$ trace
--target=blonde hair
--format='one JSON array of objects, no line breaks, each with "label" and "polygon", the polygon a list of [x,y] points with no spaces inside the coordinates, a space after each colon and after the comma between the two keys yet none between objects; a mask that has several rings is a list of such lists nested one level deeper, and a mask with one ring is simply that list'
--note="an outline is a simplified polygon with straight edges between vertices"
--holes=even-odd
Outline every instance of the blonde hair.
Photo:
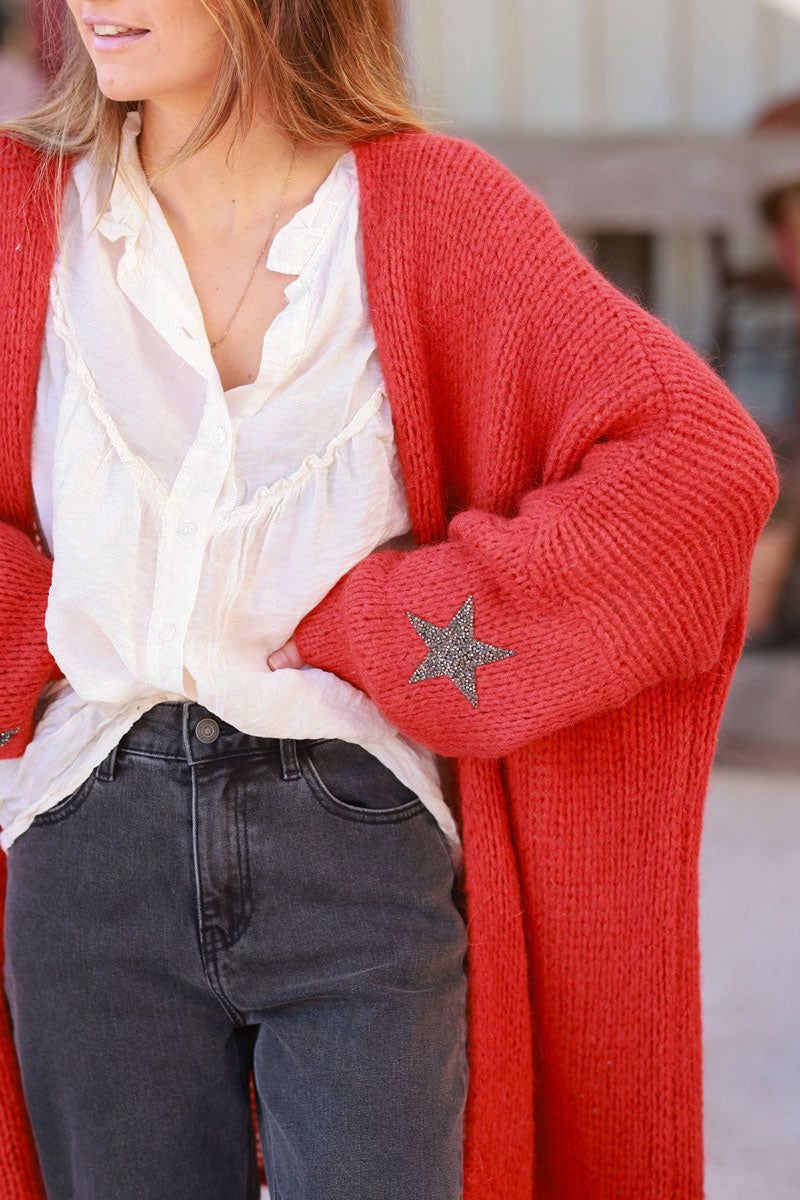
[{"label": "blonde hair", "polygon": [[[206,145],[232,121],[234,139],[248,130],[254,118],[256,98],[265,88],[271,121],[291,139],[302,142],[355,142],[394,132],[427,132],[433,128],[412,103],[398,31],[398,0],[213,0],[199,0],[219,25],[226,46],[212,95],[193,132],[173,155],[150,173],[151,187]],[[97,168],[108,167],[112,173],[111,187],[119,168],[121,131],[127,113],[138,106],[138,102],[109,100],[99,89],[93,62],[70,15],[64,27],[62,62],[38,108],[23,117],[2,123],[1,130],[42,151],[42,176],[50,179],[58,192],[63,184],[63,165],[68,156],[88,154]],[[52,16],[45,35],[58,40],[60,33]]]}]

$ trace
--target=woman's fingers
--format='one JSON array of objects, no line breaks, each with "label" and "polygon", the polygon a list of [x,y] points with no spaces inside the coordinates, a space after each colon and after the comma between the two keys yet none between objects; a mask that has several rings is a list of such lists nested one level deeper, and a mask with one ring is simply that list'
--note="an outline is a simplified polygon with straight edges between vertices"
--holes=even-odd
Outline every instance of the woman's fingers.
[{"label": "woman's fingers", "polygon": [[284,668],[299,668],[304,664],[294,642],[294,638],[290,638],[285,644],[268,656],[267,661],[267,665],[273,670]]}]

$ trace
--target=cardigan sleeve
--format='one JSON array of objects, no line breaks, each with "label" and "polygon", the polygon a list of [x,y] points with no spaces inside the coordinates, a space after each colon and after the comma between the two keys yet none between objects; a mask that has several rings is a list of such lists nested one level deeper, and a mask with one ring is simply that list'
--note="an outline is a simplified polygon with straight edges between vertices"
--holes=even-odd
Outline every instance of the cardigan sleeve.
[{"label": "cardigan sleeve", "polygon": [[[648,686],[716,670],[729,621],[747,603],[750,563],[757,538],[778,496],[778,479],[771,450],[759,427],[713,369],[667,325],[614,286],[587,260],[537,195],[526,188],[508,225],[516,231],[508,255],[520,265],[503,313],[491,325],[504,331],[495,356],[506,365],[500,388],[515,380],[514,402],[528,405],[543,433],[543,471],[511,516],[467,506],[450,519],[444,540],[408,551],[377,551],[356,564],[299,623],[294,639],[303,663],[332,671],[365,692],[402,733],[444,756],[495,757],[628,701]],[[486,272],[496,271],[500,255],[489,249]]]},{"label": "cardigan sleeve", "polygon": [[41,690],[47,682],[63,677],[63,673],[54,660],[47,645],[45,618],[52,573],[52,560],[36,548],[28,537],[16,527],[0,522],[0,691],[0,759],[21,757],[33,734],[33,713]]}]

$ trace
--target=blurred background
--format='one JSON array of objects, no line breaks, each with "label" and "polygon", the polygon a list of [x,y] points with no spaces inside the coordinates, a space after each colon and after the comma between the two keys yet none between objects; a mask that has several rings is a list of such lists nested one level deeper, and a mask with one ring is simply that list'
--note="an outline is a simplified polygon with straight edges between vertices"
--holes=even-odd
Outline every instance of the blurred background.
[{"label": "blurred background", "polygon": [[[701,927],[705,1043],[707,1200],[800,1199],[800,991],[798,835],[800,831],[800,0],[402,0],[404,47],[420,106],[437,128],[482,144],[542,196],[560,223],[600,270],[676,330],[717,370],[763,429],[773,448],[782,484],[781,496],[758,544],[753,564],[748,636],[726,704],[708,799],[701,860]],[[42,38],[42,1],[0,0],[0,120],[30,108],[58,57],[58,46]]]}]

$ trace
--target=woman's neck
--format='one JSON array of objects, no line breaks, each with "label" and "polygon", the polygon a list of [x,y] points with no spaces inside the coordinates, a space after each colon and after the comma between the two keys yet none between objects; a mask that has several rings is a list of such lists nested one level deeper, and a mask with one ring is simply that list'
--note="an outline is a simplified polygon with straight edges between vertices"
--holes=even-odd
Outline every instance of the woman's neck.
[{"label": "woman's neck", "polygon": [[[270,221],[280,201],[292,161],[293,141],[266,121],[254,120],[246,135],[233,145],[233,133],[225,131],[173,171],[157,188],[158,201],[172,227],[191,240],[229,239]],[[197,123],[197,113],[179,112],[156,101],[144,101],[142,107],[142,130],[138,140],[140,156],[146,173],[171,154],[183,143]],[[292,212],[307,204],[338,158],[350,148],[347,143],[298,143],[291,182],[285,196],[284,209]]]}]

